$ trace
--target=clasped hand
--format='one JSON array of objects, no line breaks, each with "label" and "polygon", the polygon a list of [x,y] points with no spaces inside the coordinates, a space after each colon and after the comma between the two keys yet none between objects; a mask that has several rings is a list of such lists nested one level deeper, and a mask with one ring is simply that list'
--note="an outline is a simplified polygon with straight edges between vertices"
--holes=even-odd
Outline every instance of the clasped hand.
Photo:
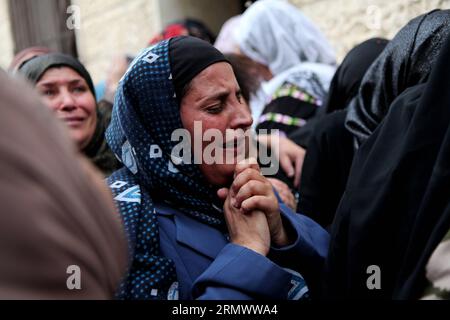
[{"label": "clasped hand", "polygon": [[281,218],[279,205],[271,184],[265,177],[261,175],[260,169],[255,159],[251,158],[244,161],[238,164],[235,169],[234,180],[230,188],[223,188],[218,191],[218,196],[224,200],[224,213],[228,228],[231,242],[248,248],[266,256],[269,251],[271,243],[279,247],[285,246],[289,244],[288,234],[287,234]]}]

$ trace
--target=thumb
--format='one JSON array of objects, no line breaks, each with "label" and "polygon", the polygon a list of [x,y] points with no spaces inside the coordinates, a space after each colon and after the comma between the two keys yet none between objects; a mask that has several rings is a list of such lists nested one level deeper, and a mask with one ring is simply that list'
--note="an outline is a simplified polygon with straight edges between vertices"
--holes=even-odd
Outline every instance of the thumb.
[{"label": "thumb", "polygon": [[228,188],[222,188],[217,191],[217,193],[218,197],[222,200],[226,200],[227,196],[228,196],[229,190]]}]

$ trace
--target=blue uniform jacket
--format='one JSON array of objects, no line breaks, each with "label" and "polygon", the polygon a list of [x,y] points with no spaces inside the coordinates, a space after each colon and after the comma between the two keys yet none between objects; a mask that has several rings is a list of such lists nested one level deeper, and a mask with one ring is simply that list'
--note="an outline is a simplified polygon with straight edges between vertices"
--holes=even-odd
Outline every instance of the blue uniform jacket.
[{"label": "blue uniform jacket", "polygon": [[258,299],[298,299],[305,296],[306,289],[304,281],[311,290],[311,284],[317,283],[321,268],[328,249],[329,237],[328,233],[312,220],[305,216],[293,212],[282,203],[280,207],[284,224],[288,224],[296,232],[296,239],[291,245],[281,248],[272,247],[267,258],[249,249],[229,242],[228,237],[217,229],[196,220],[164,205],[156,204],[156,210],[160,231],[160,243],[162,254],[175,262],[178,282],[173,285],[169,293],[169,298],[190,299],[210,299],[233,300]]}]

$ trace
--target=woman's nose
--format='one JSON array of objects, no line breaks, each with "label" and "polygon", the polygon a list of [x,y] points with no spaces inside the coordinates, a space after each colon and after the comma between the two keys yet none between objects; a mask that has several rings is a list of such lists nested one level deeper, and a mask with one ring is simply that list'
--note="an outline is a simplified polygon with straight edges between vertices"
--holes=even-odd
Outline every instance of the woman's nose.
[{"label": "woman's nose", "polygon": [[60,109],[65,111],[69,111],[75,109],[76,107],[76,103],[74,98],[71,94],[70,92],[62,92],[61,94],[61,98]]},{"label": "woman's nose", "polygon": [[247,105],[245,103],[243,104],[238,104],[232,114],[231,128],[235,129],[239,128],[244,129],[250,128],[253,122],[253,121],[251,113]]}]

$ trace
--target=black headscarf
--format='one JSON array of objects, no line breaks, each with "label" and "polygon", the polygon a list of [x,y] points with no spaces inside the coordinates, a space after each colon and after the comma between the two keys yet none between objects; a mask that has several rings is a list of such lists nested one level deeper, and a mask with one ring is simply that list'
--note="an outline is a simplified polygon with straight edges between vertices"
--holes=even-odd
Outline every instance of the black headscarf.
[{"label": "black headscarf", "polygon": [[51,68],[65,66],[70,68],[77,72],[82,78],[84,78],[90,90],[95,98],[95,91],[93,83],[90,75],[83,65],[75,58],[69,55],[64,54],[60,53],[52,53],[44,55],[35,57],[29,60],[20,67],[19,73],[23,75],[30,81],[34,84],[36,84],[47,70]]},{"label": "black headscarf", "polygon": [[387,113],[390,105],[403,91],[412,86],[426,81],[446,37],[450,32],[450,10],[436,10],[420,16],[412,20],[403,28],[399,32],[369,69],[363,79],[357,97],[351,101],[346,121],[346,127],[355,137],[358,146],[365,141],[380,123]]},{"label": "black headscarf", "polygon": [[323,109],[325,113],[330,113],[337,110],[346,108],[351,100],[357,95],[360,84],[366,72],[374,61],[381,53],[389,42],[388,40],[380,38],[373,38],[363,42],[350,50],[338,68],[331,82],[327,100]]},{"label": "black headscarf", "polygon": [[[448,230],[450,223],[450,89],[450,65],[447,60],[450,55],[450,38],[442,39],[443,47],[428,81],[408,89],[389,106],[385,120],[359,149],[354,159],[348,184],[336,216],[324,280],[325,292],[329,298],[360,298],[413,299],[419,297],[425,283],[424,267],[433,250]],[[366,269],[372,265],[379,266],[381,273],[381,290],[368,290],[366,283],[369,276]]]},{"label": "black headscarf", "polygon": [[[169,55],[173,79],[173,83],[178,100],[181,101],[185,87],[195,76],[212,64],[219,62],[229,62],[222,53],[206,41],[190,36],[180,36],[172,39],[170,43]],[[185,49],[189,47],[189,51]]]}]

